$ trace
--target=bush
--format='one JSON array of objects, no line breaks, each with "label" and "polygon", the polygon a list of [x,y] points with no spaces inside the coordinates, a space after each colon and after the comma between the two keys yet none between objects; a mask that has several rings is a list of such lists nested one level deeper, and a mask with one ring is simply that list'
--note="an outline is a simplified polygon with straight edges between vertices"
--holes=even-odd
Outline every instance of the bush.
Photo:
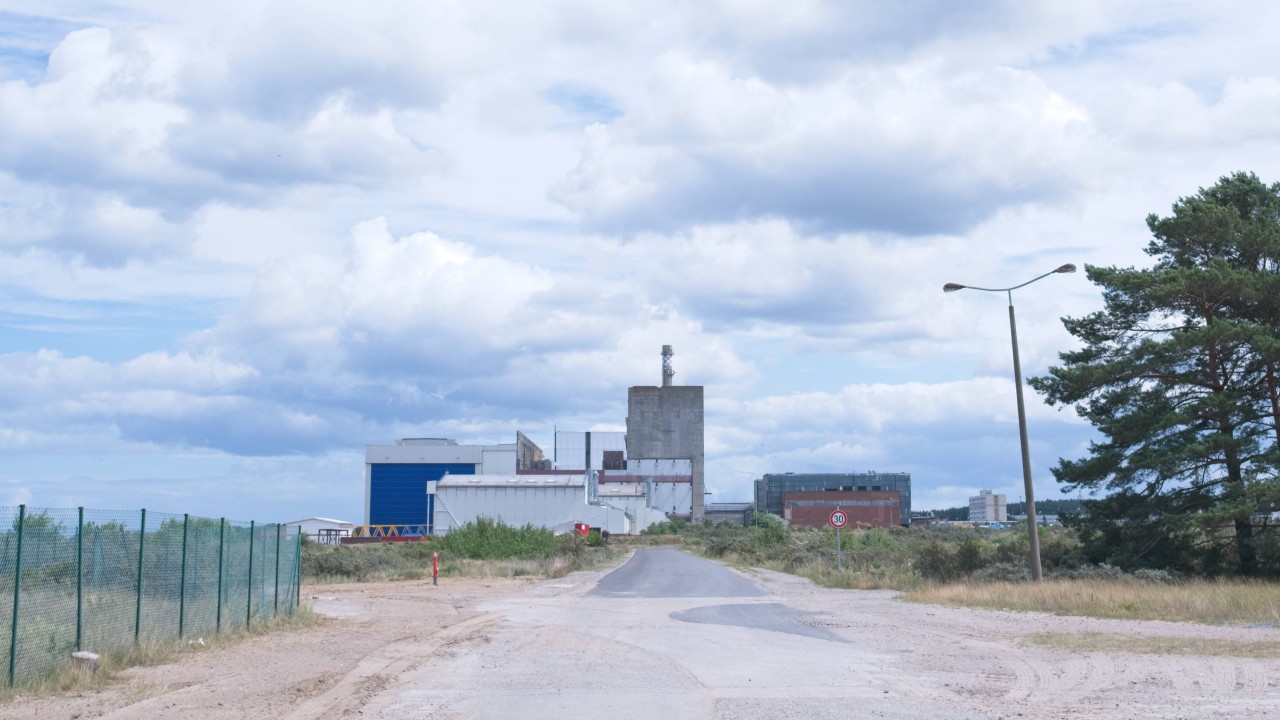
[{"label": "bush", "polygon": [[402,564],[397,557],[397,550],[382,544],[371,544],[328,546],[313,543],[302,547],[301,571],[304,578],[333,578],[364,581],[396,569]]},{"label": "bush", "polygon": [[1019,564],[999,562],[982,567],[969,577],[973,580],[983,582],[1021,582],[1030,580],[1030,573],[1025,564]]},{"label": "bush", "polygon": [[1134,571],[1132,575],[1134,579],[1147,582],[1166,584],[1174,583],[1179,581],[1179,577],[1176,571],[1172,571],[1157,569],[1143,568]]},{"label": "bush", "polygon": [[1123,569],[1104,563],[1099,564],[1088,564],[1056,574],[1060,577],[1079,579],[1113,580],[1130,578]]},{"label": "bush", "polygon": [[549,530],[528,525],[518,529],[483,517],[475,521],[453,530],[435,542],[441,550],[457,557],[488,560],[541,557],[554,554],[557,547],[556,536]]}]

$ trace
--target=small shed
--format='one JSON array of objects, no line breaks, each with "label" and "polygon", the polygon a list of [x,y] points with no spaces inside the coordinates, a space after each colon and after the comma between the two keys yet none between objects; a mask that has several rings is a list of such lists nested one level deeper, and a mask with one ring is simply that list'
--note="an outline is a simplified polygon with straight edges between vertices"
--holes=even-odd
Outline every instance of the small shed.
[{"label": "small shed", "polygon": [[354,526],[351,522],[329,518],[317,517],[310,517],[285,523],[286,526],[297,527],[309,540],[321,543],[337,544],[342,537],[349,537]]}]

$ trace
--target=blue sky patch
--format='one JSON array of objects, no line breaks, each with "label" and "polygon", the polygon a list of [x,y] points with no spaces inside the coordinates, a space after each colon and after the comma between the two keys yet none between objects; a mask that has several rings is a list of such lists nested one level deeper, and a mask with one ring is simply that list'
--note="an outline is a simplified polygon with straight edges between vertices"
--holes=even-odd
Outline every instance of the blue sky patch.
[{"label": "blue sky patch", "polygon": [[10,291],[4,299],[4,309],[0,311],[0,331],[4,338],[0,353],[19,352],[36,352],[42,349],[55,350],[66,357],[89,356],[104,362],[124,362],[148,351],[160,350],[175,352],[182,337],[189,333],[212,326],[223,308],[212,302],[186,301],[178,303],[151,302],[141,303],[117,301],[75,301],[53,300]]},{"label": "blue sky patch", "polygon": [[1116,61],[1135,48],[1182,35],[1193,35],[1196,28],[1182,20],[1148,25],[1124,28],[1114,32],[1102,33],[1087,37],[1076,43],[1047,48],[1046,60],[1038,63],[1033,63],[1031,67],[1050,67],[1102,61]]},{"label": "blue sky patch", "polygon": [[567,114],[588,124],[595,123],[608,123],[624,114],[616,98],[597,90],[582,85],[571,83],[558,83],[545,90],[541,95],[544,99],[560,108]]},{"label": "blue sky patch", "polygon": [[55,18],[11,12],[0,10],[0,81],[17,79],[32,83],[38,81],[45,72],[51,52],[69,33],[85,26]]}]

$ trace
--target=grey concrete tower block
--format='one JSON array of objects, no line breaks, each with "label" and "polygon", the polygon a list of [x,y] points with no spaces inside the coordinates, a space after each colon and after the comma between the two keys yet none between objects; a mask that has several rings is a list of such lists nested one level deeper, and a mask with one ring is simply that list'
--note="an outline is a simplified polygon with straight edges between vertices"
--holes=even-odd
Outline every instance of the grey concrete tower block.
[{"label": "grey concrete tower block", "polygon": [[627,454],[630,459],[689,459],[693,463],[692,513],[694,522],[701,522],[704,515],[704,410],[702,386],[636,386],[628,389]]}]

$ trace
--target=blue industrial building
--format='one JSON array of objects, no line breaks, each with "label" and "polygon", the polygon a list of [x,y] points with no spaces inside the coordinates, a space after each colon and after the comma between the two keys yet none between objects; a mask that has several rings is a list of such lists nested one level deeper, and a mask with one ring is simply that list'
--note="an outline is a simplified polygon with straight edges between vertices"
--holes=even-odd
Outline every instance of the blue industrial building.
[{"label": "blue industrial building", "polygon": [[427,534],[434,532],[434,498],[428,491],[429,483],[440,480],[446,475],[515,474],[518,468],[529,469],[542,460],[541,450],[521,433],[517,433],[517,443],[486,445],[459,445],[456,441],[440,438],[408,438],[400,440],[394,445],[372,445],[366,447],[366,480],[364,524],[408,527]]}]

